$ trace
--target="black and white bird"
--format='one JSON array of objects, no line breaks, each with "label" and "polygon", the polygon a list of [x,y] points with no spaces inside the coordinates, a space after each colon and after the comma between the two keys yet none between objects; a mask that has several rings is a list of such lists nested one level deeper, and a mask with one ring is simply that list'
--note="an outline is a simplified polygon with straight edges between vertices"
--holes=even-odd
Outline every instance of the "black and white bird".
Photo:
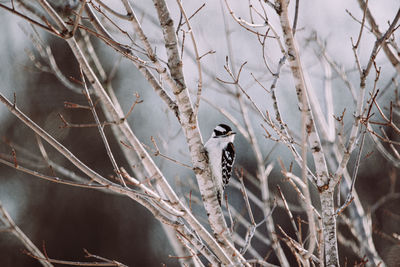
[{"label": "black and white bird", "polygon": [[231,176],[232,171],[232,167],[235,159],[235,151],[233,143],[234,139],[236,133],[227,125],[223,124],[218,124],[214,129],[210,139],[206,142],[205,147],[208,155],[210,168],[212,173],[212,178],[217,191],[217,196],[220,206],[222,202],[223,194],[225,187],[228,183]]}]

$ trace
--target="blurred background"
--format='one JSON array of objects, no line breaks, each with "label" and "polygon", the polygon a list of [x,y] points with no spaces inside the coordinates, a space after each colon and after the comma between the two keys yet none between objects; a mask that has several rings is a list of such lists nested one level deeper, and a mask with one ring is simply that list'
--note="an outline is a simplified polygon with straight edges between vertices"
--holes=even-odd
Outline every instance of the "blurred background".
[{"label": "blurred background", "polygon": [[[4,165],[0,165],[0,200],[17,224],[39,248],[44,247],[50,258],[77,261],[85,261],[83,248],[94,254],[132,266],[179,266],[177,261],[159,222],[146,210],[132,200],[104,192],[56,184],[24,174]],[[114,172],[96,128],[63,128],[59,114],[72,123],[93,123],[92,114],[88,110],[64,108],[64,101],[87,105],[85,97],[68,89],[51,73],[46,73],[38,67],[39,63],[45,64],[36,51],[30,36],[37,31],[42,42],[50,46],[61,71],[67,77],[79,78],[79,69],[72,53],[65,42],[36,29],[0,7],[0,90],[10,101],[16,92],[17,106],[34,121],[69,149],[88,166],[106,177]],[[236,70],[244,61],[249,62],[241,75],[241,82],[263,111],[271,107],[272,100],[253,80],[251,73],[268,88],[273,77],[265,68],[260,47],[256,37],[237,25],[231,18],[222,1],[204,1],[205,5],[191,21],[201,53],[216,51],[201,59],[205,74],[203,82],[204,98],[200,105],[199,122],[204,141],[208,139],[215,125],[221,123],[232,124],[212,106],[224,107],[234,115],[240,114],[233,95],[234,89],[219,83],[215,78],[230,80],[224,68],[228,54]],[[132,63],[120,57],[114,50],[93,39],[96,50],[107,73],[117,70],[111,82],[126,113],[134,101],[136,91],[143,102],[137,105],[128,119],[135,133],[143,143],[152,147],[150,136],[154,137],[162,152],[190,165],[185,139],[176,120]],[[363,14],[356,1],[300,1],[297,37],[304,66],[316,91],[322,96],[324,74],[318,47],[309,38],[315,34],[325,43],[327,52],[347,71],[352,83],[357,87],[359,79],[349,38],[357,39],[360,26],[346,11],[361,19]],[[396,181],[397,168],[384,159],[375,148],[371,139],[367,139],[356,187],[366,211],[389,191],[399,192],[400,186]],[[400,252],[398,245],[400,230],[400,202],[398,198],[387,202],[372,213],[375,244],[381,257],[395,263]],[[10,155],[13,147],[18,155],[29,156],[39,163],[41,158],[35,135],[0,104],[0,152],[3,157]],[[251,116],[265,160],[275,164],[269,181],[271,192],[275,194],[277,183],[283,187],[288,201],[296,203],[297,198],[283,179],[277,159],[281,159],[288,166],[293,160],[287,148],[265,138],[260,119],[253,111]],[[285,66],[278,84],[278,100],[285,121],[296,134],[300,127],[297,99],[289,69]],[[24,247],[15,237],[5,231],[0,231],[0,266],[41,266],[38,262],[23,253]],[[158,157],[153,157],[171,183],[187,200],[191,191],[198,195],[193,173],[182,167]],[[162,59],[166,59],[164,52],[162,35],[151,1],[139,1],[133,5],[146,33]],[[398,0],[370,0],[369,5],[382,32],[386,30],[388,20],[392,20],[399,7]],[[190,41],[186,35],[185,52],[183,56],[184,72],[188,86],[195,94],[198,78]],[[332,80],[336,117],[352,102],[350,93],[338,76],[334,74]],[[236,163],[255,175],[254,155],[242,136],[238,136],[235,143],[238,156]],[[378,87],[383,89],[393,78],[399,80],[384,54],[380,53],[376,62],[382,69]],[[365,29],[359,52],[362,63],[366,63],[376,38]],[[275,42],[269,41],[265,47],[267,58],[274,70],[282,54]],[[48,145],[44,145],[52,161],[83,176],[73,165]],[[239,211],[245,207],[239,190],[229,187],[227,193],[231,203]],[[248,2],[229,1],[237,17],[248,18]],[[353,263],[362,259],[340,245],[341,262]],[[127,166],[116,139],[109,138],[112,149],[120,166]],[[273,214],[276,223],[287,229],[290,222],[279,207]],[[395,85],[390,85],[381,100],[384,104],[395,99]],[[181,15],[175,1],[167,1],[176,25]],[[183,1],[186,11],[191,14],[201,6],[203,2]],[[347,110],[345,115],[346,131],[352,119],[353,110]],[[269,22],[279,28],[278,19],[270,9]],[[271,249],[254,243],[264,256]],[[39,164],[35,168],[49,174],[51,170]],[[372,89],[374,75],[369,75],[368,90]],[[128,23],[120,23],[133,36],[132,29]],[[256,221],[261,221],[264,216],[260,213],[255,213]],[[112,137],[110,129],[105,127],[106,135]],[[354,154],[348,170],[352,173]],[[11,1],[0,1],[9,7]],[[270,262],[277,264],[277,260],[271,257]],[[114,9],[123,10],[116,3]],[[37,56],[33,62],[29,57],[33,55]],[[246,229],[237,229],[243,234]],[[396,134],[388,132],[394,139]]]}]

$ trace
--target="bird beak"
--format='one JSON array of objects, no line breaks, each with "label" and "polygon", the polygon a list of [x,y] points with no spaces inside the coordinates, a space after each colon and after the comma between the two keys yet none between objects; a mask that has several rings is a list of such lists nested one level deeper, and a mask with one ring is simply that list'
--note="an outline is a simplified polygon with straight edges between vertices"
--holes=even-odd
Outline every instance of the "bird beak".
[{"label": "bird beak", "polygon": [[237,133],[235,132],[229,132],[228,135],[235,135]]}]

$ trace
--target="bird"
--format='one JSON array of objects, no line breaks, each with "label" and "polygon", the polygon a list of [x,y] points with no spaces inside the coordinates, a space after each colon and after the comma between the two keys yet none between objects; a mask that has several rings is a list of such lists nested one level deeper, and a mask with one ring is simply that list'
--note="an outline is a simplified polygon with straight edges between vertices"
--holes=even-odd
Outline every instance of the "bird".
[{"label": "bird", "polygon": [[231,177],[232,172],[232,168],[235,158],[235,149],[233,144],[236,133],[232,131],[231,127],[225,124],[218,124],[214,129],[210,138],[205,145],[205,149],[207,153],[213,181],[216,189],[218,201],[220,206],[221,206],[224,190],[229,181]]}]

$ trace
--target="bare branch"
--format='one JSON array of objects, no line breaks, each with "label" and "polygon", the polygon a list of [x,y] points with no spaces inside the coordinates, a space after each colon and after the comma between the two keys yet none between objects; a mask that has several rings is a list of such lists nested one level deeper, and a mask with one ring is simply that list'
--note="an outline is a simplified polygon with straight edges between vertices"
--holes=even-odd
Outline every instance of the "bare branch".
[{"label": "bare branch", "polygon": [[46,267],[52,267],[53,265],[48,261],[47,260],[42,253],[33,243],[24,233],[15,223],[0,201],[0,220],[8,227],[10,227],[10,231],[23,243],[25,247],[29,252],[30,253],[36,257],[38,257],[41,264]]},{"label": "bare branch", "polygon": [[[200,103],[202,91],[202,86],[203,82],[202,73],[201,61],[200,60],[201,58],[199,54],[195,37],[193,30],[189,21],[191,19],[189,18],[188,18],[181,2],[181,0],[177,0],[177,2],[182,13],[185,19],[185,21],[188,27],[188,31],[191,37],[192,43],[194,50],[196,58],[196,59],[198,74],[198,75],[197,98],[194,107],[194,112],[193,116],[197,117],[198,115],[198,111]],[[197,10],[195,14],[202,8],[205,4]]]},{"label": "bare branch", "polygon": [[93,103],[91,99],[89,91],[86,84],[86,80],[85,79],[81,68],[80,67],[81,74],[81,78],[84,84],[85,94],[86,97],[92,112],[93,116],[98,127],[99,132],[102,139],[108,155],[111,162],[114,168],[114,171],[120,180],[121,183],[125,188],[126,186],[125,182],[120,172],[119,171],[119,167],[116,162],[110,147],[107,139],[105,135],[103,127],[102,127]]}]

